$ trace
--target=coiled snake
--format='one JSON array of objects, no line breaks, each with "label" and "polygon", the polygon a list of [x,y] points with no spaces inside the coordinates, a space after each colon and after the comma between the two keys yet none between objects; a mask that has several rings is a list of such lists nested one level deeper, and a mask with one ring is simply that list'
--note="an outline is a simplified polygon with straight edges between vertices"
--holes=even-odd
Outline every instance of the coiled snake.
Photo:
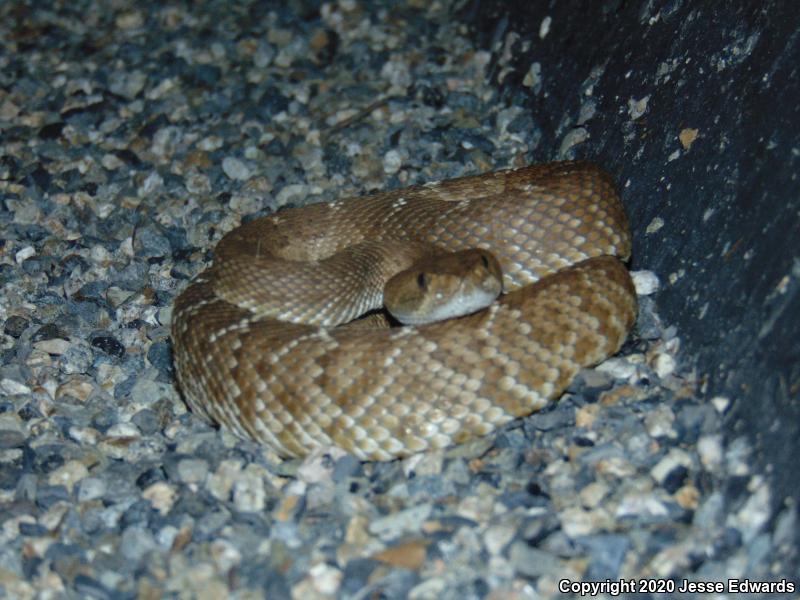
[{"label": "coiled snake", "polygon": [[[627,219],[611,178],[591,163],[563,162],[488,173],[336,202],[283,210],[240,226],[224,236],[216,248],[214,265],[199,275],[175,301],[172,330],[177,378],[190,409],[240,435],[268,445],[282,456],[302,456],[319,446],[335,445],[365,460],[387,460],[485,435],[514,418],[539,410],[562,393],[580,368],[600,362],[618,350],[636,319],[636,298],[630,277],[622,262],[631,254]],[[505,294],[487,308],[462,317],[423,325],[382,328],[360,321],[342,325],[381,306],[384,281],[422,256],[477,247],[498,257]],[[425,267],[412,278],[422,289],[435,286]],[[492,271],[486,258],[477,261]]]}]

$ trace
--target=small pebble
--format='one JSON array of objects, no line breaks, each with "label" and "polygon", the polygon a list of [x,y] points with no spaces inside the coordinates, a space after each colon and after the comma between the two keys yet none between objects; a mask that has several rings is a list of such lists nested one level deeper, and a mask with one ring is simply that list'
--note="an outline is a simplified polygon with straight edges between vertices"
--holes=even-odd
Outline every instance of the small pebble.
[{"label": "small pebble", "polygon": [[150,486],[142,492],[142,497],[150,502],[154,508],[164,515],[168,514],[174,503],[176,495],[175,488],[164,482],[157,482]]},{"label": "small pebble", "polygon": [[636,369],[635,365],[623,358],[611,357],[613,358],[608,359],[595,368],[602,373],[606,373],[617,379],[627,379],[631,377],[635,374]]},{"label": "small pebble", "polygon": [[244,181],[249,179],[252,175],[252,171],[245,163],[238,159],[233,157],[225,157],[222,162],[222,168],[226,176],[234,180]]},{"label": "small pebble", "polygon": [[74,460],[69,461],[59,468],[51,472],[48,477],[48,483],[51,485],[62,485],[71,493],[75,485],[84,478],[88,476],[89,472],[87,468],[80,462]]},{"label": "small pebble", "polygon": [[637,295],[640,296],[648,296],[658,291],[660,287],[660,282],[656,274],[651,271],[632,271],[631,275]]}]

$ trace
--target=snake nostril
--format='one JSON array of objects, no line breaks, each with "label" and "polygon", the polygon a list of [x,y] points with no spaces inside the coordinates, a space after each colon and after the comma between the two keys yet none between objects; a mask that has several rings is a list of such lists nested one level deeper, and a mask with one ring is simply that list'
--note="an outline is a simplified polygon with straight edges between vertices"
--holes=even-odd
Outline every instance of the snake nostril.
[{"label": "snake nostril", "polygon": [[427,289],[427,285],[428,283],[427,278],[424,272],[422,272],[418,274],[417,279],[417,284],[420,289],[425,290]]},{"label": "snake nostril", "polygon": [[481,261],[484,267],[484,268],[488,269],[489,267],[489,263],[488,259],[485,254],[481,254]]}]

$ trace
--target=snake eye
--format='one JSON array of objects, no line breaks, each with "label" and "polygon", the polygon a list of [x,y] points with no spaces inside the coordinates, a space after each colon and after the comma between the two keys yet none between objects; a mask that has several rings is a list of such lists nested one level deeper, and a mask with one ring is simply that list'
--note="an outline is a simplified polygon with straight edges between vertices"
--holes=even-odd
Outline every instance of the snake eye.
[{"label": "snake eye", "polygon": [[481,257],[481,261],[484,267],[484,268],[488,269],[489,267],[489,262],[487,257],[485,256],[487,255],[482,254]]},{"label": "snake eye", "polygon": [[419,288],[423,290],[427,290],[427,280],[426,276],[424,272],[422,272],[418,274],[417,279],[417,283]]}]

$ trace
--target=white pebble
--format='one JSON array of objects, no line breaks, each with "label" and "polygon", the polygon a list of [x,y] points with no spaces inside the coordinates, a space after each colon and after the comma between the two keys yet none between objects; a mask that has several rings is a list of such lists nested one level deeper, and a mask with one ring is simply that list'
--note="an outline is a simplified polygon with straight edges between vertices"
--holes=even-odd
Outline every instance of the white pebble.
[{"label": "white pebble", "polygon": [[645,418],[645,426],[650,436],[655,438],[664,437],[674,438],[678,435],[672,426],[675,420],[674,412],[667,405],[661,405],[652,410]]},{"label": "white pebble", "polygon": [[91,427],[85,427],[71,426],[68,431],[69,437],[76,441],[89,445],[96,445],[100,437],[100,433],[98,430]]},{"label": "white pebble", "polygon": [[116,423],[109,428],[106,433],[106,437],[111,438],[134,438],[142,436],[139,430],[133,423]]},{"label": "white pebble", "polygon": [[143,182],[139,190],[140,197],[151,194],[155,192],[163,187],[164,181],[160,174],[156,171],[154,171],[148,175]]},{"label": "white pebble", "polygon": [[722,464],[723,454],[721,436],[717,434],[703,436],[697,440],[697,448],[701,462],[705,469],[713,472]]},{"label": "white pebble", "polygon": [[282,188],[276,196],[276,201],[279,207],[291,202],[300,201],[307,197],[312,192],[309,186],[302,184],[291,184]]},{"label": "white pebble", "polygon": [[632,120],[636,120],[642,116],[646,112],[650,97],[649,95],[643,98],[639,99],[631,98],[628,101],[628,113]]},{"label": "white pebble", "polygon": [[241,553],[237,547],[232,543],[226,540],[218,539],[211,542],[210,549],[211,556],[214,562],[218,572],[227,574],[235,567],[241,563],[242,557]]},{"label": "white pebble", "polygon": [[312,584],[315,590],[322,594],[333,596],[338,592],[342,581],[343,573],[338,569],[323,562],[320,562],[310,568],[309,573],[312,579]]},{"label": "white pebble", "polygon": [[251,176],[251,171],[245,163],[234,157],[230,157],[223,158],[222,167],[223,171],[230,179],[242,181],[248,180]]},{"label": "white pebble", "polygon": [[395,150],[390,150],[383,156],[383,170],[388,175],[396,174],[401,168],[403,160],[401,154]]},{"label": "white pebble", "polygon": [[522,82],[523,86],[531,88],[541,84],[541,63],[537,62],[533,62],[530,66]]},{"label": "white pebble", "polygon": [[716,396],[711,399],[711,403],[714,407],[717,412],[721,414],[725,412],[730,404],[730,399],[726,397],[722,396]]},{"label": "white pebble", "polygon": [[602,523],[598,521],[598,517],[601,513],[594,511],[587,511],[576,507],[564,510],[559,516],[563,532],[570,538],[572,538],[589,535],[597,529]]},{"label": "white pebble", "polygon": [[204,481],[208,473],[209,467],[206,461],[202,459],[187,458],[178,462],[177,471],[181,480],[186,483],[200,483]]},{"label": "white pebble", "polygon": [[223,139],[219,136],[208,136],[198,142],[198,149],[211,152],[220,148],[224,145]]},{"label": "white pebble", "polygon": [[511,524],[498,524],[488,528],[486,532],[484,542],[490,555],[495,556],[500,554],[505,547],[513,538],[516,532],[516,528]]},{"label": "white pebble", "polygon": [[674,358],[667,354],[659,354],[653,362],[653,368],[659,377],[662,379],[674,372],[676,368],[676,364]]},{"label": "white pebble", "polygon": [[96,499],[101,498],[106,494],[107,486],[103,480],[95,477],[85,477],[80,483],[77,496],[79,502],[84,502]]},{"label": "white pebble", "polygon": [[15,259],[18,265],[23,262],[27,259],[35,255],[36,253],[35,249],[31,246],[27,246],[19,250],[15,255]]},{"label": "white pebble", "polygon": [[660,281],[656,274],[651,271],[643,271],[635,271],[630,273],[633,281],[636,292],[638,296],[647,296],[656,292],[660,289]]},{"label": "white pebble", "polygon": [[65,354],[70,347],[71,343],[66,340],[59,338],[52,338],[54,339],[42,340],[34,344],[34,348],[35,348],[48,354],[57,356]]},{"label": "white pebble", "polygon": [[540,24],[539,35],[540,39],[545,39],[549,32],[552,21],[552,17],[546,15]]},{"label": "white pebble", "polygon": [[261,471],[256,465],[252,464],[246,467],[238,476],[233,487],[233,499],[236,509],[243,512],[260,512],[264,510],[266,497],[266,493],[264,487],[264,483]]},{"label": "white pebble", "polygon": [[656,232],[661,229],[664,225],[664,220],[660,217],[654,217],[645,229],[645,233],[649,235]]},{"label": "white pebble", "polygon": [[25,395],[31,393],[31,389],[26,385],[9,378],[0,380],[0,390],[6,394],[11,395]]},{"label": "white pebble", "polygon": [[105,169],[113,171],[122,167],[126,164],[115,155],[110,153],[106,153],[101,159],[101,164]]},{"label": "white pebble", "polygon": [[111,260],[111,256],[107,249],[100,245],[96,245],[91,248],[90,253],[90,258],[92,262],[99,263],[106,263]]},{"label": "white pebble", "polygon": [[596,366],[596,370],[607,373],[616,379],[627,379],[635,374],[636,368],[633,364],[622,358],[611,358]]},{"label": "white pebble", "polygon": [[646,492],[642,492],[632,491],[624,496],[618,503],[614,516],[618,518],[635,516],[650,517],[663,517],[668,514],[668,510],[664,503],[657,497]]}]

